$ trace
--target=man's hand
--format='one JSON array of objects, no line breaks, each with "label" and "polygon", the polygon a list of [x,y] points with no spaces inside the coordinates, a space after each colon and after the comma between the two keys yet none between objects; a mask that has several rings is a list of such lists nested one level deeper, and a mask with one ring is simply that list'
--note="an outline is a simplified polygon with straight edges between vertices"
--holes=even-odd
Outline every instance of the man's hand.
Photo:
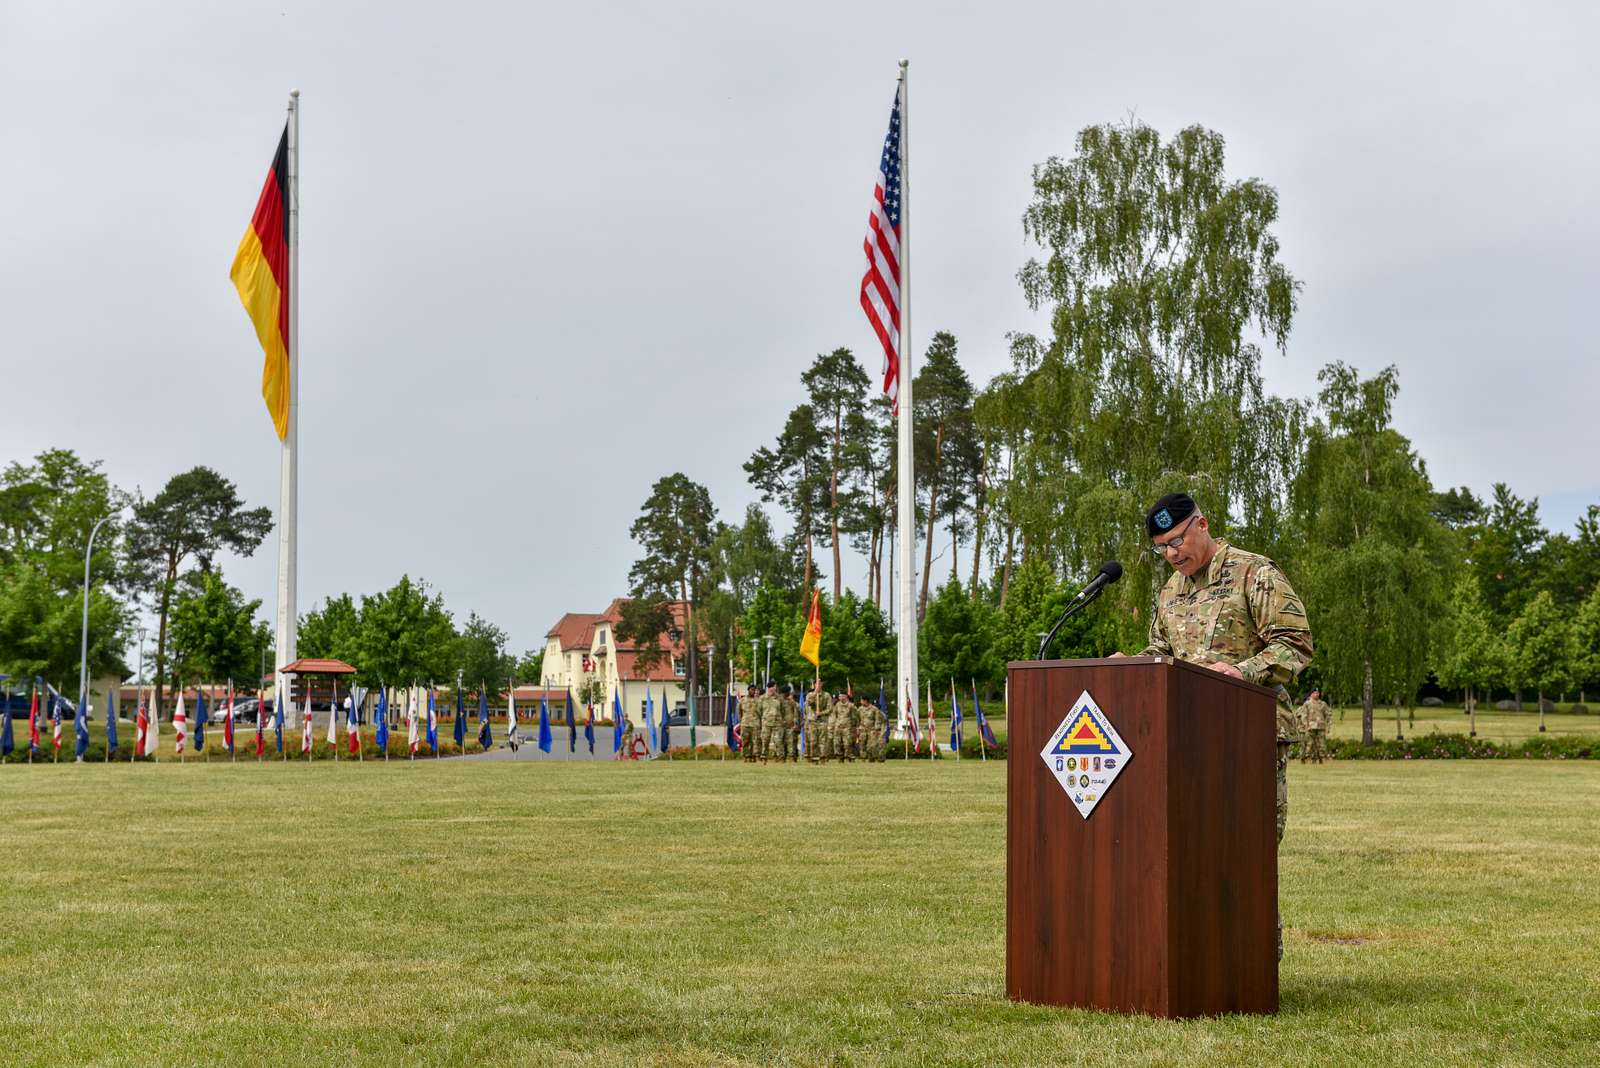
[{"label": "man's hand", "polygon": [[1224,662],[1216,662],[1206,666],[1211,670],[1234,678],[1243,679],[1242,673],[1237,666]]}]

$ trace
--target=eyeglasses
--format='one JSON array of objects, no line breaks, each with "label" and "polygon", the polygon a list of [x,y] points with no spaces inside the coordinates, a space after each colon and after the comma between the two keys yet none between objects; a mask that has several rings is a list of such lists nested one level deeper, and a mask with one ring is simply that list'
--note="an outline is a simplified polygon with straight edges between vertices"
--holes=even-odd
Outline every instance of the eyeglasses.
[{"label": "eyeglasses", "polygon": [[[1167,550],[1178,550],[1183,546],[1186,535],[1181,535],[1173,538],[1164,543],[1153,544],[1150,548],[1151,553],[1160,559],[1165,559]],[[1183,526],[1186,527],[1198,517],[1198,513],[1186,520]]]}]

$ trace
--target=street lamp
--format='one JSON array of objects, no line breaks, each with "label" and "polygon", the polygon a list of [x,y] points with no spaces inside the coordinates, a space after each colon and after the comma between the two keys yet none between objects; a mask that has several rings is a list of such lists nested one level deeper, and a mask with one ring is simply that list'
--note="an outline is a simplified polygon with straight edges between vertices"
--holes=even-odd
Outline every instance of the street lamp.
[{"label": "street lamp", "polygon": [[136,675],[136,689],[140,691],[136,699],[136,704],[142,700],[143,678],[142,663],[143,659],[145,638],[148,632],[147,628],[140,626],[136,629],[136,636],[138,644],[138,663]]},{"label": "street lamp", "polygon": [[[94,540],[102,526],[114,518],[115,512],[104,517],[94,524],[91,530],[85,552],[82,621],[80,640],[80,666],[79,711],[86,717],[88,712],[87,701],[88,674],[87,669],[87,634],[90,579],[90,569]],[[9,708],[6,713],[9,717]]]},{"label": "street lamp", "polygon": [[765,674],[765,684],[770,687],[770,663],[772,650],[776,642],[776,636],[769,634],[765,636],[765,641],[767,652]]},{"label": "street lamp", "polygon": [[759,661],[759,638],[752,636],[751,685],[755,686],[759,680],[755,669]]}]

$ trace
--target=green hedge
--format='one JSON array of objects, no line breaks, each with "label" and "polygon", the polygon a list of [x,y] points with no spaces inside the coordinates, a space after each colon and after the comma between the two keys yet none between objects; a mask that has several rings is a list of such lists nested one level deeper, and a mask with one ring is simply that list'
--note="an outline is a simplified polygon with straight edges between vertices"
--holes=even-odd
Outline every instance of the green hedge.
[{"label": "green hedge", "polygon": [[1329,739],[1328,754],[1335,759],[1393,760],[1429,759],[1600,759],[1600,738],[1572,735],[1549,735],[1535,736],[1515,744],[1498,743],[1457,733],[1439,734],[1431,733],[1404,740],[1382,740],[1368,746],[1355,739]]}]

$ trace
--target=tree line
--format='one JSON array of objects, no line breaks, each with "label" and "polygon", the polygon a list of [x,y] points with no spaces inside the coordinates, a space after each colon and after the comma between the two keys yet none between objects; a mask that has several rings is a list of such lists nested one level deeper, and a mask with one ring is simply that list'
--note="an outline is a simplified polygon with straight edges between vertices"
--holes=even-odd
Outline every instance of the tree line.
[{"label": "tree line", "polygon": [[[111,485],[100,461],[86,461],[67,449],[47,449],[28,461],[12,461],[0,473],[0,672],[21,680],[41,676],[70,693],[79,670],[85,556],[94,524],[107,516],[90,556],[88,666],[91,676],[135,674],[126,653],[147,610],[154,615],[153,645],[145,664],[158,710],[173,687],[232,679],[248,691],[274,664],[273,631],[260,616],[261,605],[227,582],[219,563],[223,552],[250,557],[273,527],[271,509],[248,507],[231,481],[204,465],[175,475],[151,498]],[[465,679],[502,684],[511,678],[537,679],[543,650],[516,657],[508,652],[506,631],[472,612],[460,627],[427,583],[403,576],[391,589],[357,599],[346,593],[330,598],[300,618],[299,654],[340,657],[360,667],[359,682]]]}]

